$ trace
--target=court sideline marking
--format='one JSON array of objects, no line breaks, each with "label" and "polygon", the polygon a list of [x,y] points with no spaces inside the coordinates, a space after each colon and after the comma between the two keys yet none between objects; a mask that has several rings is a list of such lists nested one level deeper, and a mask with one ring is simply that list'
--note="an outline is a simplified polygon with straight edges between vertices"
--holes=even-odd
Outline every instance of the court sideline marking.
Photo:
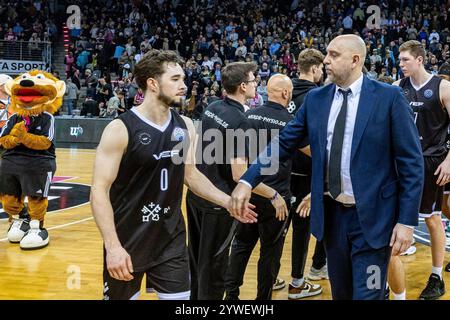
[{"label": "court sideline marking", "polygon": [[[78,220],[68,223],[60,225],[52,226],[54,227],[47,228],[47,230],[52,230],[62,228],[73,225],[81,223],[94,219],[93,217],[89,217],[87,218],[83,218],[85,219]],[[4,242],[8,240],[7,238],[2,238],[4,239],[0,239],[0,242]]]}]

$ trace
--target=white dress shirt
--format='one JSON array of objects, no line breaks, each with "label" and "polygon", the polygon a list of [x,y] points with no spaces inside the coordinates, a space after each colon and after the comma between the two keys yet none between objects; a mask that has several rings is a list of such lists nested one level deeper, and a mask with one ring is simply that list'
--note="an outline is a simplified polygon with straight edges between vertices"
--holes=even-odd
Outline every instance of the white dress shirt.
[{"label": "white dress shirt", "polygon": [[350,173],[350,167],[351,149],[355,124],[363,79],[362,73],[361,76],[346,89],[336,86],[336,88],[328,120],[327,131],[327,163],[326,180],[328,183],[328,166],[335,124],[343,102],[343,95],[338,89],[346,90],[350,89],[351,91],[347,99],[347,110],[344,135],[342,150],[341,167],[341,194],[335,199],[338,201],[347,204],[355,204],[355,200],[352,185]]}]

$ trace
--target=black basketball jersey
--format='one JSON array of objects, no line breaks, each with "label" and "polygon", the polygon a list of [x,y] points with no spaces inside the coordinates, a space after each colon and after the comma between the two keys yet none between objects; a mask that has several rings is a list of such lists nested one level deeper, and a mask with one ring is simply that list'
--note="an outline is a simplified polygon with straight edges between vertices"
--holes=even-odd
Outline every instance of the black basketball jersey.
[{"label": "black basketball jersey", "polygon": [[161,127],[149,121],[136,111],[136,107],[118,117],[125,125],[128,131],[128,145],[125,153],[122,158],[118,174],[110,190],[110,197],[114,214],[115,226],[120,242],[130,255],[133,263],[134,271],[145,271],[150,267],[178,255],[186,249],[185,225],[181,210],[181,205],[184,177],[183,149],[189,145],[189,137],[184,120],[175,111],[170,110],[170,119],[167,124]]},{"label": "black basketball jersey", "polygon": [[[248,128],[255,130],[256,134],[255,136],[249,135],[248,143],[249,157],[249,163],[251,163],[255,160],[254,156],[258,156],[266,147],[275,136],[272,136],[272,134],[278,135],[281,131],[293,117],[286,108],[279,104],[269,101],[262,106],[245,112],[248,120]],[[279,164],[279,166],[272,175],[267,175],[263,181],[264,183],[278,191],[283,196],[290,198],[290,178],[291,173],[292,159]],[[277,155],[270,155],[273,157]]]},{"label": "black basketball jersey", "polygon": [[446,143],[449,124],[449,117],[446,110],[440,100],[439,89],[440,83],[442,79],[433,75],[429,81],[418,90],[413,87],[409,77],[402,79],[400,85],[414,112],[414,118],[419,134],[422,148],[424,156],[439,156],[447,153]]},{"label": "black basketball jersey", "polygon": [[[245,145],[241,146],[237,143],[233,143],[232,139],[235,139],[234,134],[239,134],[235,131],[241,129],[243,133],[247,128],[247,119],[244,113],[244,108],[242,104],[230,98],[226,97],[225,99],[212,102],[204,111],[202,115],[201,131],[201,135],[199,135],[196,153],[201,155],[196,157],[197,167],[217,188],[225,193],[230,194],[237,184],[233,178],[231,166],[231,159],[245,156]],[[191,194],[198,205],[205,209],[209,209],[220,210],[221,207],[209,201]],[[210,132],[218,133],[213,135],[212,141],[206,138]],[[207,158],[210,154],[214,159]],[[217,135],[222,139],[216,139]],[[215,150],[211,147],[215,145]]]}]

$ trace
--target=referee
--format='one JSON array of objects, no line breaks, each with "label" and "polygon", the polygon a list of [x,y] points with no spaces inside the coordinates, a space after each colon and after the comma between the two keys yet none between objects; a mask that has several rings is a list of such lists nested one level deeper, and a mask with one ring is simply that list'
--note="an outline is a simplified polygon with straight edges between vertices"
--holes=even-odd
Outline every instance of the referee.
[{"label": "referee", "polygon": [[[239,223],[237,232],[232,244],[229,265],[226,276],[226,300],[237,300],[239,295],[239,288],[242,284],[247,263],[259,238],[261,244],[260,257],[258,263],[258,277],[257,300],[270,300],[272,296],[272,287],[280,267],[280,260],[284,243],[288,220],[284,221],[277,218],[277,214],[269,199],[254,194],[250,202],[256,206],[255,210],[258,214],[258,224],[246,225]],[[249,139],[249,151],[260,146],[265,147],[268,142],[278,134],[293,117],[286,109],[292,97],[293,86],[290,78],[284,75],[278,74],[270,78],[268,84],[268,102],[261,106],[246,112],[249,130],[255,130],[257,139]],[[281,196],[288,202],[291,196],[290,189],[291,161],[280,163],[278,171],[264,180],[267,185],[279,191]],[[268,137],[268,140],[260,141],[264,137]],[[254,156],[264,151],[260,149]],[[250,163],[254,160],[250,157]]]}]

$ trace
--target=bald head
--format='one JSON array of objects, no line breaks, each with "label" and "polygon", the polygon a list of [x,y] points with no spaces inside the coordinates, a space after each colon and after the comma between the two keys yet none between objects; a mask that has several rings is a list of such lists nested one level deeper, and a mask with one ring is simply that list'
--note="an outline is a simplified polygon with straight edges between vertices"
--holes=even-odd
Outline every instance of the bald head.
[{"label": "bald head", "polygon": [[324,63],[328,77],[331,81],[341,87],[346,88],[361,76],[366,54],[366,47],[364,41],[359,36],[353,35],[343,35],[337,37],[331,41],[327,48],[327,55],[324,60]]},{"label": "bald head", "polygon": [[291,79],[285,75],[280,74],[276,74],[271,77],[270,78],[267,85],[268,95],[268,100],[274,102],[287,106],[291,100],[292,96],[293,87]]},{"label": "bald head", "polygon": [[270,77],[270,78],[267,85],[269,96],[271,91],[273,92],[273,93],[282,91],[286,89],[291,88],[293,87],[291,79],[285,75],[281,74],[277,74]]},{"label": "bald head", "polygon": [[351,34],[347,34],[349,35],[343,35],[339,36],[332,40],[332,42],[334,42],[349,53],[352,54],[356,54],[360,56],[361,58],[361,62],[362,66],[364,64],[364,60],[366,56],[366,45],[362,38],[358,36]]}]

